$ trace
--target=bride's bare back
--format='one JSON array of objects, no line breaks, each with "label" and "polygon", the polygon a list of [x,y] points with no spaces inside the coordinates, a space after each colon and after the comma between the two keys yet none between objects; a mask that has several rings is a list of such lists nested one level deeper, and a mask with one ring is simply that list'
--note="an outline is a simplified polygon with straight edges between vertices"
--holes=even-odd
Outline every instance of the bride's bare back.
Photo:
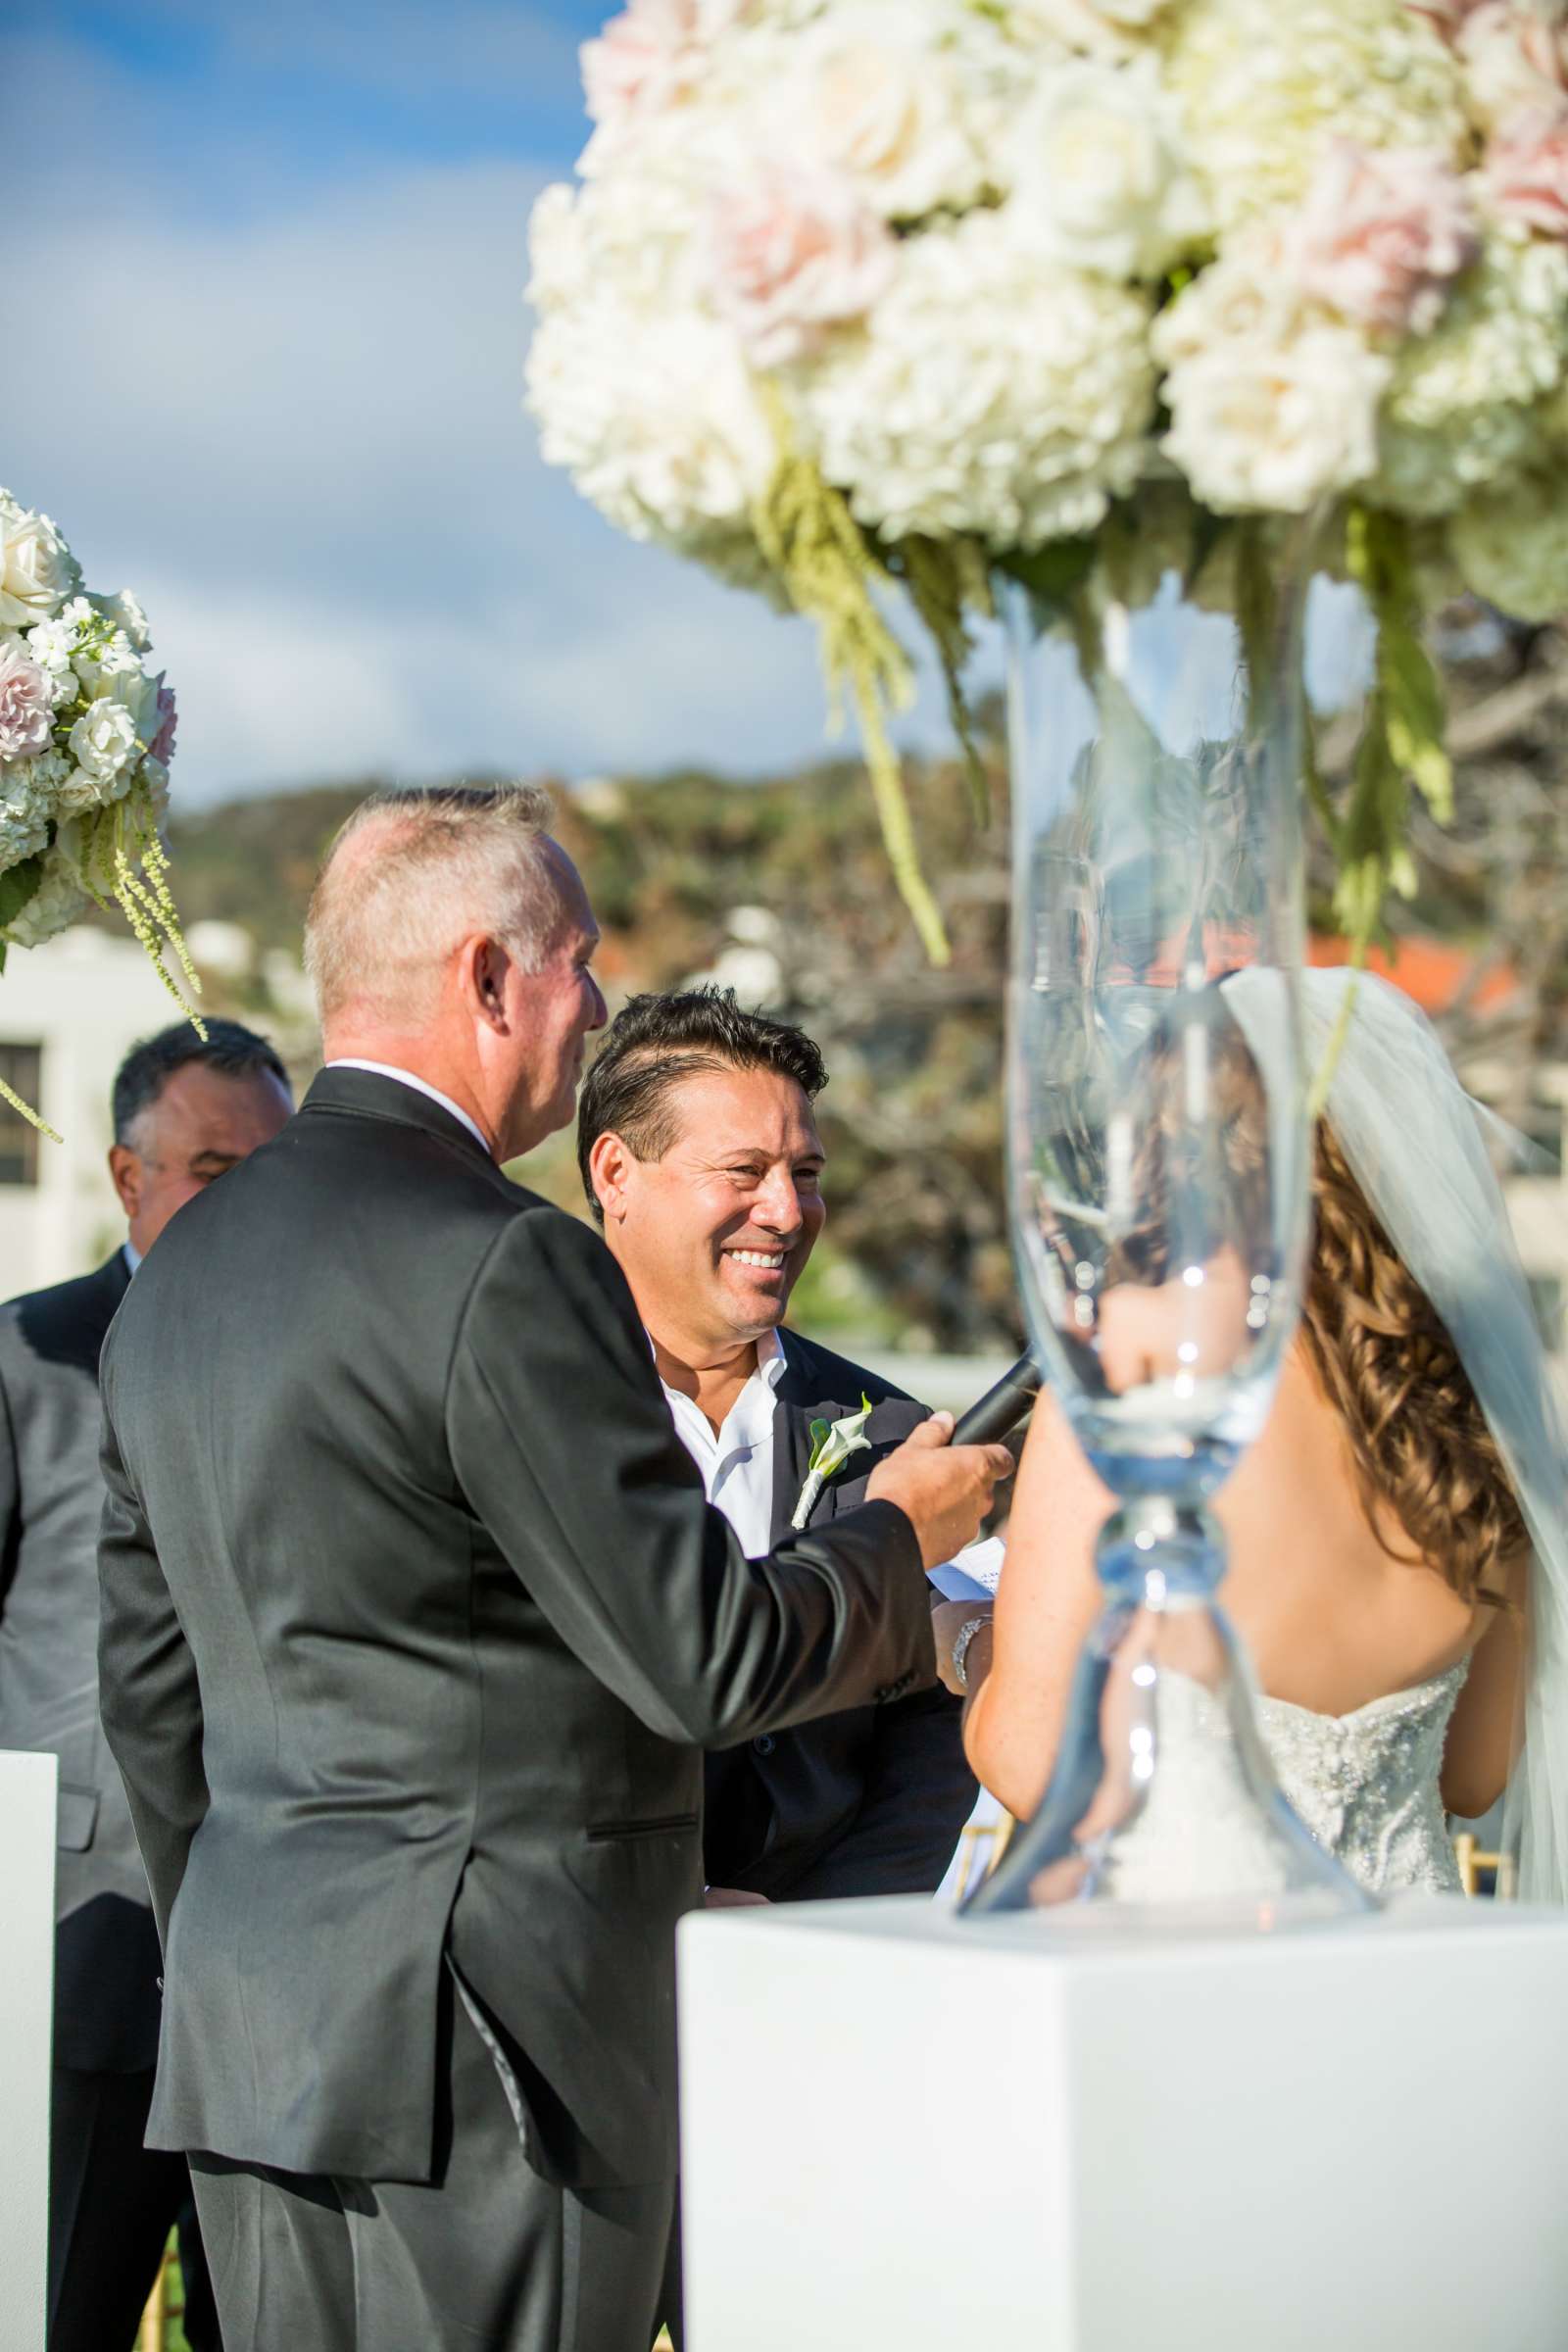
[{"label": "bride's bare back", "polygon": [[[1476,1814],[1492,1802],[1506,1777],[1518,1619],[1461,1598],[1436,1563],[1392,1556],[1368,1522],[1345,1429],[1298,1345],[1289,1357],[1270,1423],[1216,1501],[1231,1552],[1223,1601],[1249,1646],[1263,1690],[1315,1713],[1336,1716],[1431,1680],[1472,1654],[1474,1661],[1450,1728],[1444,1772],[1445,1797],[1453,1810]],[[1102,1600],[1093,1562],[1095,1540],[1112,1499],[1083,1458],[1056,1406],[1042,1399],[1020,1470],[997,1608],[991,1668],[971,1702],[965,1734],[970,1758],[984,1783],[1017,1815],[1032,1812],[1050,1777],[1076,1657]],[[1391,1514],[1386,1530],[1396,1553],[1408,1555],[1408,1544]]]},{"label": "bride's bare back", "polygon": [[1479,1611],[1460,1597],[1436,1564],[1411,1561],[1408,1542],[1391,1512],[1384,1533],[1398,1557],[1392,1556],[1368,1522],[1342,1423],[1298,1348],[1289,1356],[1268,1425],[1218,1498],[1215,1510],[1229,1538],[1231,1563],[1223,1599],[1249,1646],[1261,1686],[1271,1695],[1327,1715],[1346,1715],[1376,1697],[1431,1680],[1469,1654],[1490,1611]]}]

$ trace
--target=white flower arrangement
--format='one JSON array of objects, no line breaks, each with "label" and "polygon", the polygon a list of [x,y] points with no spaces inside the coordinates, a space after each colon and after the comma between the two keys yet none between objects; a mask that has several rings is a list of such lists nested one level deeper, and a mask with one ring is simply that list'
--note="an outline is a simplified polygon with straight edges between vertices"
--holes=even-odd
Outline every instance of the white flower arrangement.
[{"label": "white flower arrangement", "polygon": [[[1210,556],[1212,520],[1345,511],[1350,559],[1398,647],[1389,692],[1423,666],[1415,583],[1444,575],[1529,618],[1568,599],[1568,0],[633,0],[583,52],[592,133],[574,186],[549,189],[533,213],[529,397],[545,449],[612,520],[805,612],[820,624],[829,678],[853,692],[900,882],[933,955],[945,954],[939,916],[919,875],[884,718],[909,692],[911,665],[880,614],[875,591],[898,584],[935,639],[956,697],[970,612],[1008,575],[1043,594],[1091,572],[1129,511],[1182,490]],[[1424,675],[1411,707],[1375,711],[1411,781],[1442,796]],[[1378,899],[1396,860],[1392,833],[1379,862]]]},{"label": "white flower arrangement", "polygon": [[[191,1010],[160,959],[168,942],[192,991],[201,986],[187,956],[166,877],[168,860],[158,832],[166,809],[176,716],[173,694],[148,658],[150,639],[145,614],[135,597],[84,594],[78,564],[53,521],[0,490],[0,970],[9,948],[35,948],[76,918],[90,903],[119,905],[181,1009]],[[30,1119],[36,1116],[0,1082],[0,1096]]]}]

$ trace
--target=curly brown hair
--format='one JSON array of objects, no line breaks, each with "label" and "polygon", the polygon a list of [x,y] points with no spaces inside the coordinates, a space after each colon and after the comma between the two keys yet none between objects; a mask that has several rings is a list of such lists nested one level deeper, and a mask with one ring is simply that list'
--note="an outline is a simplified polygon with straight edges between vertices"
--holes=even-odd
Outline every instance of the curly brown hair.
[{"label": "curly brown hair", "polygon": [[[1316,1229],[1300,1332],[1321,1390],[1344,1423],[1366,1517],[1390,1556],[1430,1561],[1465,1602],[1508,1605],[1494,1580],[1528,1540],[1517,1496],[1448,1330],[1394,1248],[1353,1174],[1329,1122],[1318,1124],[1313,1181]],[[1413,1548],[1409,1556],[1396,1549],[1385,1531],[1392,1510]]]}]

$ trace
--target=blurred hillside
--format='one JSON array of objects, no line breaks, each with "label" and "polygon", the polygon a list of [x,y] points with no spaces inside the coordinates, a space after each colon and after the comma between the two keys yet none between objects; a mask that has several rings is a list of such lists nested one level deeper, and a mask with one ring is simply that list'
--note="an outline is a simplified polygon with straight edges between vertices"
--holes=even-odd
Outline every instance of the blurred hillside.
[{"label": "blurred hillside", "polygon": [[[1012,1348],[1019,1339],[1004,1226],[1001,1165],[1002,1006],[1006,926],[1006,788],[996,701],[979,713],[990,805],[980,811],[956,763],[911,762],[907,780],[923,853],[953,935],[954,963],[942,974],[927,967],[890,882],[863,776],[854,761],[829,762],[755,785],[693,770],[559,787],[560,835],[581,867],[606,934],[600,968],[612,1008],[631,992],[710,977],[734,986],[742,1000],[803,1022],[823,1045],[832,1077],[818,1109],[829,1155],[830,1234],[802,1286],[798,1319],[884,1344],[963,1352]],[[1458,772],[1457,821],[1448,832],[1418,822],[1420,893],[1395,915],[1395,933],[1446,943],[1418,989],[1463,1061],[1485,1063],[1505,1109],[1555,1149],[1562,1116],[1542,1074],[1568,1054],[1568,642],[1558,630],[1505,631],[1484,614],[1452,622],[1444,638]],[[374,779],[257,797],[172,821],[174,879],[185,919],[220,955],[222,1000],[284,1032],[304,1075],[316,1046],[294,960],[310,883],[330,834]],[[582,1206],[568,1137],[528,1160],[525,1179],[571,1208]],[[1327,930],[1332,872],[1320,848],[1310,858],[1314,923]],[[1349,743],[1325,747],[1329,772],[1348,758]]]}]

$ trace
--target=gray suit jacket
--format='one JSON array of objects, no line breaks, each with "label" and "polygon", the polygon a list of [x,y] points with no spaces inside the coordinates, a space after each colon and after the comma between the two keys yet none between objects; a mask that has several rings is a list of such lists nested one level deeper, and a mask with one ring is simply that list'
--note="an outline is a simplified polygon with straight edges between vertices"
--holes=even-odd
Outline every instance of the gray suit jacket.
[{"label": "gray suit jacket", "polygon": [[547,2176],[579,2183],[657,2180],[674,2167],[673,1928],[700,1896],[701,1748],[857,1702],[888,1703],[934,1677],[927,1592],[912,1528],[899,1509],[875,1502],[749,1564],[675,1435],[629,1291],[598,1236],[507,1181],[444,1108],[383,1075],[328,1069],[285,1131],[181,1211],[138,1273],[106,1350],[101,1683],[105,1728],[124,1775],[164,1938],[167,1998],[149,2142],[307,2173],[425,2180],[433,2167],[438,1984],[448,1958],[491,2019],[521,2085],[530,2159]]},{"label": "gray suit jacket", "polygon": [[98,1620],[97,1536],[102,1510],[98,1363],[104,1338],[130,1280],[123,1252],[120,1250],[92,1275],[15,1299],[0,1309],[0,1747],[52,1751],[60,1762],[55,2062],[76,2069],[128,2072],[154,2065],[159,2025],[158,1949],[146,1883],[122,1784],[99,1722],[96,1663]]}]

